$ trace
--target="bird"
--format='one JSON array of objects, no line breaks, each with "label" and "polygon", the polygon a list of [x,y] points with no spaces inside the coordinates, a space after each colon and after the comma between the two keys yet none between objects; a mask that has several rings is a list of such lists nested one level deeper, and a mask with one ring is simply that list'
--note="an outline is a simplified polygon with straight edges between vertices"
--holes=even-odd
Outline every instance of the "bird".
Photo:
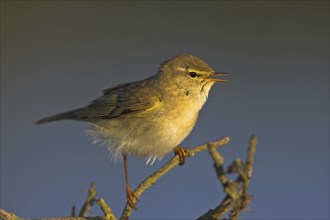
[{"label": "bird", "polygon": [[135,201],[139,199],[134,193],[129,184],[128,177],[128,156],[142,157],[147,158],[146,164],[152,164],[157,160],[161,160],[164,156],[172,151],[179,156],[180,165],[182,165],[187,154],[187,149],[179,146],[182,141],[186,138],[195,126],[200,111],[207,100],[211,87],[217,82],[228,82],[226,80],[215,77],[226,75],[228,73],[215,71],[204,61],[195,55],[189,53],[185,53],[173,57],[161,63],[156,74],[142,80],[138,81],[119,84],[104,90],[102,96],[90,102],[87,106],[68,111],[38,120],[35,124],[43,124],[49,122],[61,120],[74,120],[87,122],[90,126],[86,131],[94,143],[100,142],[106,145],[115,161],[119,158],[123,159],[124,164],[126,191],[127,202],[132,208],[136,209]]}]

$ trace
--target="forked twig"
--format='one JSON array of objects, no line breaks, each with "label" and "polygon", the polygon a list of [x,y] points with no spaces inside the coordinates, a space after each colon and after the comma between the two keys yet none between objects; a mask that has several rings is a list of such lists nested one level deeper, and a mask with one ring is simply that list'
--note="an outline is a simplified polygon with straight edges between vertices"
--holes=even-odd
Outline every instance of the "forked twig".
[{"label": "forked twig", "polygon": [[[250,139],[248,150],[247,158],[244,164],[239,158],[233,162],[228,168],[226,173],[223,165],[224,165],[224,159],[220,153],[215,149],[211,147],[209,148],[209,152],[212,158],[213,158],[215,170],[218,178],[223,187],[226,194],[225,198],[222,201],[216,208],[210,210],[196,220],[217,220],[223,218],[226,213],[230,212],[229,219],[234,220],[238,219],[242,211],[246,210],[253,197],[252,195],[248,193],[248,188],[252,174],[253,165],[256,148],[257,141],[256,136],[252,135]],[[229,180],[227,173],[236,173],[239,175],[235,181]]]},{"label": "forked twig", "polygon": [[[225,145],[230,141],[230,137],[225,137],[217,141],[211,142],[189,149],[188,150],[188,155],[193,156],[198,153],[203,151],[208,150],[213,160],[216,173],[219,181],[223,187],[226,194],[225,198],[221,202],[218,206],[210,210],[197,219],[200,220],[217,220],[224,217],[228,213],[229,219],[234,220],[238,219],[242,211],[244,211],[252,200],[253,196],[248,191],[248,187],[252,176],[252,172],[257,140],[255,136],[252,136],[250,140],[247,157],[245,162],[237,159],[228,167],[227,172],[224,168],[224,157],[215,149]],[[84,220],[87,219],[97,220],[95,219],[117,220],[110,207],[104,200],[103,198],[96,200],[96,194],[95,185],[93,182],[88,192],[88,196],[79,213],[79,217],[66,217],[56,218],[57,220],[78,219]],[[179,159],[177,155],[175,155],[163,166],[158,170],[143,181],[134,191],[135,195],[138,197],[147,189],[153,185],[160,178],[179,164]],[[95,200],[104,213],[104,217],[87,217],[92,206]],[[23,220],[24,218],[19,217],[12,213],[6,211],[0,208],[0,218],[4,219]],[[128,220],[132,213],[132,209],[127,202],[120,218],[122,220]],[[235,181],[231,180],[226,175],[230,173],[235,173],[238,175]]]},{"label": "forked twig", "polygon": [[[176,155],[170,159],[166,164],[154,173],[147,178],[134,190],[134,194],[138,197],[147,189],[153,185],[157,180],[175,167],[179,164],[179,157]],[[195,147],[191,149],[188,149],[188,153],[191,157],[198,153],[206,150],[211,146],[215,148],[218,147],[225,145],[230,141],[230,137],[225,137],[221,139],[220,140],[211,142]],[[128,220],[132,213],[132,209],[128,203],[127,203],[123,211],[120,219],[123,220]]]}]

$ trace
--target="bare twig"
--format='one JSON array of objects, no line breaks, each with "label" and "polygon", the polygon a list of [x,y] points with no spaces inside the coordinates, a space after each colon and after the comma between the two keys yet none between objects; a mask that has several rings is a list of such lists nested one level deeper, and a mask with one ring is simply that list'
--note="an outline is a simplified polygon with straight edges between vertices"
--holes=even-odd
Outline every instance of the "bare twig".
[{"label": "bare twig", "polygon": [[71,217],[76,217],[76,207],[73,205],[71,208]]},{"label": "bare twig", "polygon": [[257,139],[255,135],[252,135],[250,139],[250,140],[246,162],[245,162],[243,167],[237,172],[242,183],[241,187],[238,191],[240,198],[239,200],[235,201],[234,206],[232,212],[229,216],[231,220],[237,220],[239,217],[242,211],[246,210],[251,201],[252,201],[253,197],[248,191],[248,187],[252,176],[253,165],[256,149]]},{"label": "bare twig", "polygon": [[227,187],[228,183],[228,178],[227,178],[225,170],[223,166],[224,164],[224,159],[222,155],[218,152],[214,146],[209,145],[208,147],[209,153],[213,159],[214,161],[214,167],[218,178],[220,182],[223,186],[225,188]]},{"label": "bare twig", "polygon": [[113,213],[110,207],[105,201],[102,197],[96,201],[98,205],[99,205],[102,210],[104,214],[104,219],[109,220],[117,220],[117,219]]},{"label": "bare twig", "polygon": [[[226,196],[218,206],[208,211],[202,216],[197,219],[200,220],[217,220],[224,217],[228,213],[229,220],[237,220],[239,217],[242,211],[246,210],[253,197],[248,191],[248,187],[252,176],[252,172],[257,140],[255,136],[252,136],[249,143],[247,159],[244,162],[238,158],[228,167],[227,172],[224,168],[224,158],[215,148],[225,145],[230,141],[229,137],[224,137],[223,139],[198,146],[188,150],[188,156],[193,156],[197,153],[208,150],[214,162],[214,167],[219,181],[223,187],[226,194]],[[88,196],[79,213],[79,217],[75,217],[75,211],[73,207],[72,217],[48,218],[49,219],[66,220],[70,219],[81,220],[85,220],[89,219],[94,220],[102,219],[111,220],[117,220],[109,205],[101,198],[96,201],[96,195],[95,184],[92,183],[88,192]],[[134,193],[139,197],[143,192],[154,184],[160,177],[164,175],[179,164],[179,159],[177,155],[169,160],[164,166],[144,180],[135,190]],[[104,217],[87,217],[91,208],[95,200],[104,213]],[[26,220],[17,216],[0,208],[0,219],[9,220]],[[132,209],[127,203],[122,213],[121,220],[128,220],[132,213]],[[237,179],[233,181],[226,176],[230,173],[234,173],[237,174]]]},{"label": "bare twig", "polygon": [[89,215],[90,211],[91,208],[95,201],[95,198],[97,193],[95,189],[95,184],[96,183],[92,182],[90,187],[88,191],[88,196],[83,205],[79,213],[79,217],[87,217]]},{"label": "bare twig", "polygon": [[6,211],[5,210],[0,208],[0,219],[9,220],[20,220],[21,218],[17,216],[13,213]]},{"label": "bare twig", "polygon": [[[165,165],[146,179],[135,189],[134,194],[138,197],[147,189],[153,185],[157,180],[171,170],[176,166],[179,164],[179,157],[176,155],[170,159]],[[225,145],[230,141],[230,137],[225,137],[217,141],[211,142],[210,142],[206,144],[195,147],[191,149],[188,149],[188,154],[189,156],[193,156],[198,153],[206,150],[210,147],[208,146],[219,147]],[[132,209],[128,203],[127,203],[122,213],[121,219],[124,220],[129,219],[132,213]]]},{"label": "bare twig", "polygon": [[214,209],[210,210],[200,217],[199,216],[198,220],[217,220],[223,218],[225,214],[231,211],[229,218],[232,220],[237,220],[239,217],[242,211],[246,209],[254,197],[248,193],[248,186],[250,182],[252,175],[252,171],[257,140],[254,134],[250,139],[247,158],[245,163],[238,159],[233,162],[228,168],[227,173],[237,173],[238,175],[237,179],[234,181],[229,180],[226,174],[225,170],[223,166],[224,160],[221,154],[213,147],[209,145],[209,152],[214,161],[214,165],[217,176],[224,189],[226,196],[218,206]]}]

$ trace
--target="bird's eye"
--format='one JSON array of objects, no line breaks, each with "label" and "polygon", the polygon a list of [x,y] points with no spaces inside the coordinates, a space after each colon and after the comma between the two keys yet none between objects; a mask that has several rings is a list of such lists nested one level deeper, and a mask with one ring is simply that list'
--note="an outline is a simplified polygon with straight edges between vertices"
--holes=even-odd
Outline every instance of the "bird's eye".
[{"label": "bird's eye", "polygon": [[197,74],[196,72],[189,72],[190,77],[194,78],[198,75]]}]

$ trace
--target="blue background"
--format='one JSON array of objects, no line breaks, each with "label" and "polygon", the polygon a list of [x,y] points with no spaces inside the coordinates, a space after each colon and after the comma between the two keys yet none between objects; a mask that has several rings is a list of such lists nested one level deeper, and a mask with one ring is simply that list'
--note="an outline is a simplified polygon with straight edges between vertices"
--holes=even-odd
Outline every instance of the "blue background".
[{"label": "blue background", "polygon": [[[244,219],[329,219],[329,1],[233,1],[203,2],[171,1],[167,2],[55,1],[1,1],[1,207],[22,216],[33,218],[69,215],[72,204],[80,208],[86,197],[86,192],[91,181],[95,181],[98,194],[106,199],[118,216],[125,205],[124,176],[122,163],[113,164],[104,146],[92,145],[83,135],[87,125],[81,122],[63,121],[40,126],[33,123],[40,118],[84,105],[101,94],[101,90],[118,83],[142,79],[155,73],[160,62],[183,52],[191,52],[203,58],[216,70],[230,72],[229,84],[219,84],[213,87],[207,103],[201,112],[197,126],[182,145],[191,147],[229,135],[232,140],[228,146],[220,149],[228,164],[238,157],[245,158],[248,141],[251,134],[256,134],[259,141],[250,191],[255,197],[250,206],[250,211],[244,213]],[[215,207],[223,197],[222,189],[216,178],[209,155],[205,152],[187,161],[185,166],[175,168],[141,196],[137,212],[132,213],[134,218],[147,219],[192,219]],[[163,160],[150,167],[144,165],[145,159],[129,158],[130,183],[134,187],[164,163],[173,155],[169,155]],[[91,215],[101,215],[99,208],[94,206]]]}]

